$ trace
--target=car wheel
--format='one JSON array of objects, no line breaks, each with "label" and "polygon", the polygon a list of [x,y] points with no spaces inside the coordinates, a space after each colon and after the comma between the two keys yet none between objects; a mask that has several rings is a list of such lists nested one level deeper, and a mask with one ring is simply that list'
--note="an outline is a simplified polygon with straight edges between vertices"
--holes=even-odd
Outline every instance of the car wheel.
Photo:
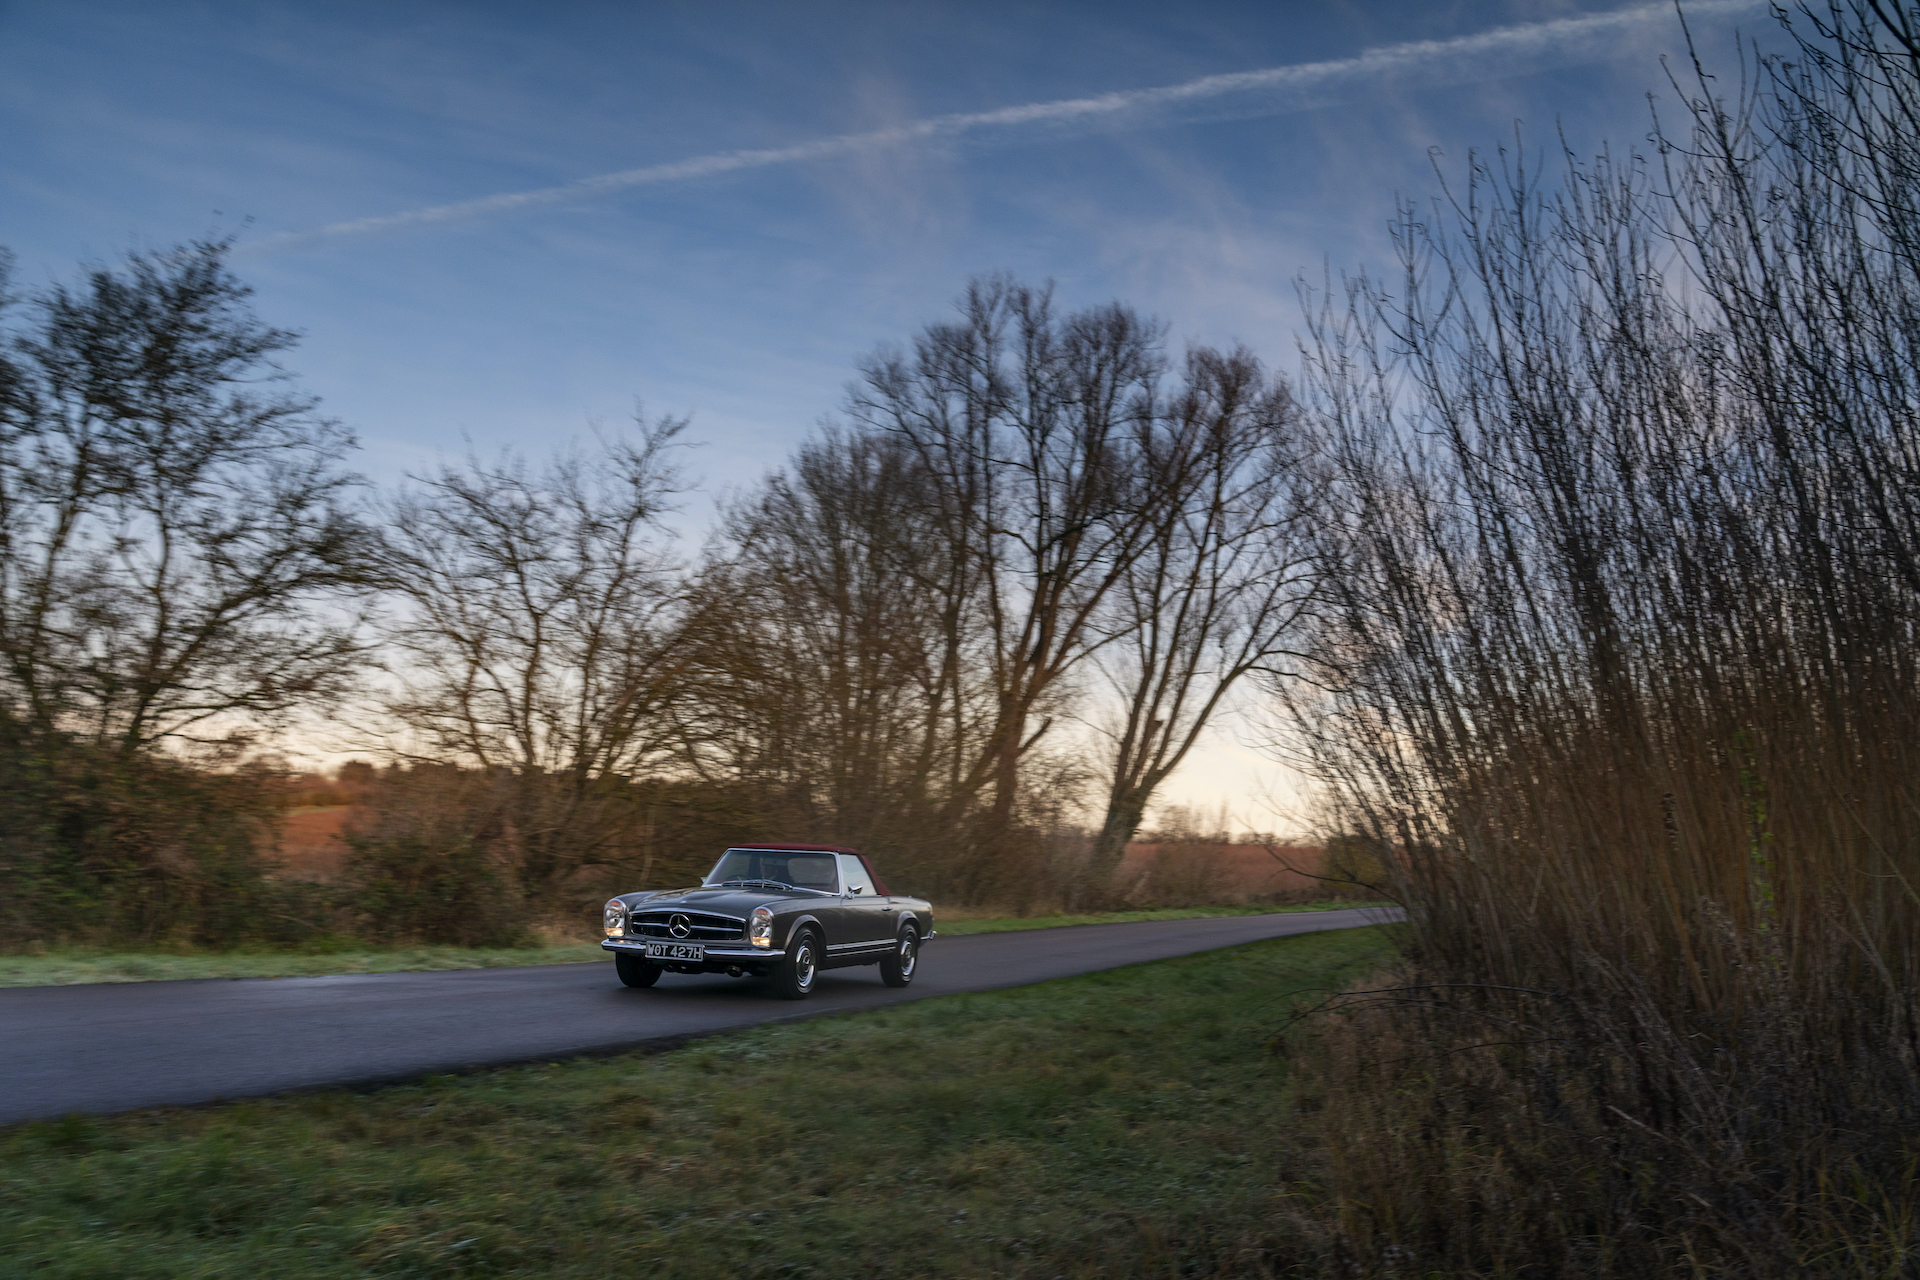
[{"label": "car wheel", "polygon": [[663,971],[660,966],[649,963],[642,957],[623,954],[615,954],[616,971],[621,982],[628,987],[643,988],[652,987]]},{"label": "car wheel", "polygon": [[776,989],[782,998],[797,1000],[806,998],[812,991],[817,980],[819,960],[818,936],[812,929],[803,929],[791,942],[776,969],[775,982]]},{"label": "car wheel", "polygon": [[885,985],[901,989],[911,984],[917,965],[917,932],[911,925],[902,931],[895,949],[879,962],[881,974]]}]

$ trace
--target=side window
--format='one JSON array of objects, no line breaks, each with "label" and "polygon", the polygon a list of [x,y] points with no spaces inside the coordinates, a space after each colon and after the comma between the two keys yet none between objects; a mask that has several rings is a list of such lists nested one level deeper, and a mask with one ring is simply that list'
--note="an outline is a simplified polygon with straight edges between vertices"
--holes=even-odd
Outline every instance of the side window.
[{"label": "side window", "polygon": [[843,886],[847,892],[856,893],[862,896],[872,896],[874,892],[871,878],[858,856],[839,854],[838,858]]},{"label": "side window", "polygon": [[783,877],[787,882],[799,887],[834,892],[835,868],[834,854],[795,853],[788,856],[786,872]]}]

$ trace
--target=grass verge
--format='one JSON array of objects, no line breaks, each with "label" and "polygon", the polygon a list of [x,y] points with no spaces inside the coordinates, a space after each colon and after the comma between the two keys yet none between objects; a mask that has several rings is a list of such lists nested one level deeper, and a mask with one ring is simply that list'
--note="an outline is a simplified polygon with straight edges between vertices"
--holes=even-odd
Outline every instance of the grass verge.
[{"label": "grass verge", "polygon": [[523,966],[605,959],[605,954],[593,942],[555,946],[493,949],[435,946],[309,954],[294,952],[227,952],[177,955],[158,952],[127,953],[85,948],[56,948],[41,956],[0,955],[0,987],[11,987],[188,979],[303,976]]},{"label": "grass verge", "polygon": [[[0,955],[0,988],[185,979],[280,977],[507,967],[606,960],[596,941],[569,944],[505,949],[423,946],[378,950],[336,951],[309,954],[297,952],[230,952],[174,955],[155,951],[130,953],[78,947],[56,948],[43,955]],[[1321,910],[1380,904],[1341,901],[1293,906],[1258,905],[1160,909],[1074,915],[950,919],[941,913],[937,926],[942,937],[1095,923],[1236,916],[1300,910]]]},{"label": "grass verge", "polygon": [[33,1123],[0,1132],[0,1252],[20,1274],[57,1278],[598,1276],[612,1273],[680,1277],[1003,1277],[1256,1276],[1289,1270],[1298,1257],[1277,1189],[1300,1171],[1287,1167],[1285,1063],[1267,1045],[1294,992],[1339,988],[1382,962],[1389,947],[1378,930],[1358,929],[1284,939],[1008,991],[956,997],[720,1037],[673,1053],[502,1070],[364,1094],[314,1094],[203,1109]]}]

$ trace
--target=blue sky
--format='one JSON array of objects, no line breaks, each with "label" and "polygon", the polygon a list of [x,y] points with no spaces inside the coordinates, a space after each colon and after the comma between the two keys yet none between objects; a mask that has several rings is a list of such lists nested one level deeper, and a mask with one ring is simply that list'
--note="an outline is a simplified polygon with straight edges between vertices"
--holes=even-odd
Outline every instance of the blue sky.
[{"label": "blue sky", "polygon": [[[382,481],[474,444],[540,450],[644,402],[650,411],[690,415],[703,494],[691,497],[682,523],[697,533],[716,494],[753,481],[834,408],[859,356],[941,315],[970,274],[1000,270],[1053,281],[1071,306],[1121,298],[1168,321],[1173,341],[1244,342],[1285,368],[1299,327],[1295,278],[1385,261],[1385,227],[1397,195],[1431,194],[1430,147],[1450,166],[1523,130],[1534,145],[1637,145],[1647,133],[1647,92],[1666,90],[1659,57],[1681,49],[1671,8],[1548,0],[1104,3],[433,3],[0,0],[0,241],[18,254],[18,286],[69,276],[77,262],[233,231],[262,316],[306,334],[287,362],[363,442],[358,469]],[[395,216],[750,150],[814,157],[719,161],[670,177],[420,221]],[[1735,32],[1778,43],[1761,4],[1691,3],[1695,33],[1729,65]],[[1137,92],[1239,73],[1306,67],[1168,96]],[[1008,109],[1117,95],[1103,104],[1009,113]],[[308,234],[372,219],[372,228]]]}]

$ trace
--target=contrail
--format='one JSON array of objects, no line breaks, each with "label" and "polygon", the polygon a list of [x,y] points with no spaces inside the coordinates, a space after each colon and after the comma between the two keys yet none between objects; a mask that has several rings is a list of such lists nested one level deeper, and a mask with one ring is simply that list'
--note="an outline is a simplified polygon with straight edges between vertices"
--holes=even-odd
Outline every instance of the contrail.
[{"label": "contrail", "polygon": [[[311,230],[267,236],[242,250],[257,253],[302,247],[324,241],[537,206],[574,202],[626,189],[830,158],[867,150],[1007,131],[1042,129],[1055,133],[1204,116],[1249,118],[1301,109],[1343,86],[1389,78],[1428,84],[1477,80],[1577,57],[1596,40],[1672,18],[1673,8],[1658,3],[1576,18],[1502,28],[1445,40],[1410,42],[1369,50],[1353,58],[1209,76],[1179,84],[946,115],[889,128],[833,136],[777,148],[737,150],[595,176],[564,184],[341,222]],[[1761,9],[1763,0],[1702,0],[1686,7],[1690,18],[1717,18]]]}]

